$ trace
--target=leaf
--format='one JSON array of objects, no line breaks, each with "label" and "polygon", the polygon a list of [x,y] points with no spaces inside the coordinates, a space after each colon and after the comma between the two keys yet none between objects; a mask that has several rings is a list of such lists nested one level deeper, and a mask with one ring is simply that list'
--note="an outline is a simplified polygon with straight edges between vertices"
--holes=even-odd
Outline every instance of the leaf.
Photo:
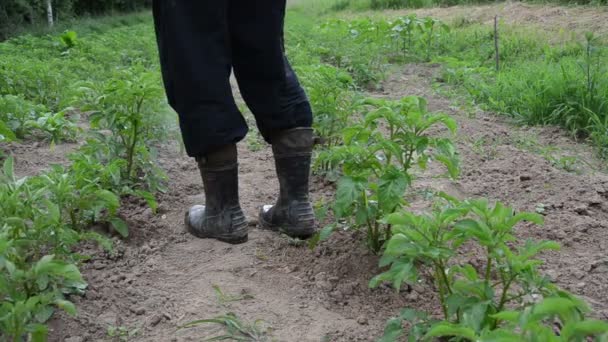
[{"label": "leaf", "polygon": [[155,195],[150,192],[139,190],[134,192],[136,193],[135,194],[145,200],[152,211],[154,213],[156,213],[158,208],[158,203],[156,200]]},{"label": "leaf", "polygon": [[542,319],[548,316],[558,315],[563,316],[569,316],[573,310],[577,308],[576,304],[572,301],[566,298],[556,297],[548,297],[533,307],[533,314],[536,319]]},{"label": "leaf", "polygon": [[17,137],[7,124],[1,120],[0,121],[0,141],[12,141],[17,140]]},{"label": "leaf", "polygon": [[334,204],[334,212],[336,217],[340,218],[344,217],[348,213],[350,208],[359,196],[360,190],[357,182],[351,177],[346,176],[341,178],[338,182],[336,193],[336,200]]},{"label": "leaf", "polygon": [[14,158],[10,155],[5,161],[3,167],[4,175],[9,181],[13,182],[15,181],[14,174]]},{"label": "leaf", "polygon": [[513,323],[517,323],[519,319],[520,315],[520,312],[516,311],[504,311],[497,313],[490,316],[491,317],[501,321],[505,321]]},{"label": "leaf", "polygon": [[565,325],[561,333],[564,339],[564,340],[568,341],[576,337],[583,337],[594,336],[606,333],[608,333],[608,322],[603,321],[599,320],[584,320],[586,321],[574,322],[570,322]]},{"label": "leaf", "polygon": [[36,321],[40,323],[44,323],[48,321],[50,319],[54,312],[54,308],[51,306],[42,306],[44,307],[40,308],[38,312],[36,312],[35,317]]},{"label": "leaf", "polygon": [[396,291],[399,291],[403,282],[410,283],[414,283],[418,278],[418,274],[413,261],[407,258],[401,258],[393,261],[391,267],[388,271],[376,276],[372,278],[369,284],[369,288],[374,288],[378,286],[385,281],[391,281],[393,286]]},{"label": "leaf", "polygon": [[521,342],[523,338],[514,332],[505,329],[497,329],[484,333],[479,341],[486,342]]},{"label": "leaf", "polygon": [[396,171],[388,173],[381,177],[378,190],[378,198],[380,209],[387,213],[392,213],[403,201],[404,194],[409,184],[409,180],[406,174]]},{"label": "leaf", "polygon": [[126,222],[118,217],[114,217],[109,220],[109,221],[116,232],[118,232],[123,238],[127,238],[129,234],[128,226]]},{"label": "leaf", "polygon": [[488,302],[481,302],[474,305],[468,309],[463,313],[463,320],[462,324],[467,326],[477,332],[480,331],[487,316],[486,314],[488,309]]},{"label": "leaf", "polygon": [[544,222],[544,218],[542,215],[535,213],[523,212],[515,215],[508,221],[508,226],[513,226],[521,221],[528,221],[534,223],[538,225],[542,225]]},{"label": "leaf", "polygon": [[424,337],[424,341],[434,337],[460,337],[468,339],[472,341],[476,341],[476,334],[472,329],[458,325],[444,322],[442,322],[433,326],[429,331]]},{"label": "leaf", "polygon": [[319,243],[328,239],[330,235],[334,232],[336,228],[336,224],[332,224],[326,226],[314,235],[310,240],[308,244],[309,248],[312,249],[316,248],[316,247]]},{"label": "leaf", "polygon": [[100,189],[95,192],[95,196],[96,196],[98,201],[102,203],[112,212],[113,212],[118,208],[120,207],[120,201],[118,196],[112,192],[104,189]]},{"label": "leaf", "polygon": [[399,337],[403,334],[403,328],[402,319],[398,318],[391,318],[387,323],[385,327],[384,332],[382,336],[377,342],[392,342],[397,341]]},{"label": "leaf", "polygon": [[46,342],[47,340],[48,332],[48,328],[46,325],[42,324],[31,324],[27,326],[27,330],[31,335],[31,342]]},{"label": "leaf", "polygon": [[71,302],[66,300],[57,300],[53,303],[56,305],[67,313],[72,316],[75,316],[77,312],[76,309],[75,305]]}]

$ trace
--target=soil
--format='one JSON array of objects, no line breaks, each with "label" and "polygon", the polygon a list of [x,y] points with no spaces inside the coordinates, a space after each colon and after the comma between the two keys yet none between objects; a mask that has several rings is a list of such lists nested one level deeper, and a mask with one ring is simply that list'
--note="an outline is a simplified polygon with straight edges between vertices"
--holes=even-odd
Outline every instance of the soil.
[{"label": "soil", "polygon": [[[370,290],[367,285],[371,277],[379,273],[377,256],[370,254],[364,246],[362,236],[354,232],[339,232],[313,251],[285,237],[256,228],[258,206],[275,201],[278,187],[270,148],[245,140],[239,147],[241,204],[250,220],[250,241],[238,246],[194,238],[183,231],[183,212],[191,205],[203,202],[202,187],[196,164],[181,152],[176,141],[160,147],[159,163],[169,176],[168,192],[159,195],[160,209],[155,215],[140,201],[126,197],[121,214],[129,222],[131,237],[126,240],[116,240],[116,251],[111,255],[91,246],[83,251],[93,256],[81,268],[90,287],[84,297],[71,297],[78,307],[78,316],[73,318],[60,313],[51,321],[50,341],[105,341],[122,340],[108,335],[109,329],[121,327],[129,341],[195,341],[220,334],[223,330],[214,324],[178,330],[183,324],[232,312],[245,322],[259,321],[274,341],[371,341],[381,335],[386,320],[407,306],[436,313],[431,286],[425,282],[398,292],[386,286]],[[563,245],[561,252],[545,253],[543,271],[559,285],[583,297],[593,305],[595,317],[608,319],[608,206],[608,175],[600,170],[603,163],[595,159],[592,148],[574,141],[559,129],[552,127],[518,127],[505,118],[459,103],[458,99],[433,88],[439,68],[433,65],[412,64],[395,71],[373,96],[391,98],[420,94],[428,99],[430,109],[453,115],[460,127],[456,142],[462,158],[462,177],[456,182],[436,178],[437,170],[433,167],[419,174],[409,199],[413,210],[426,209],[425,190],[441,190],[462,198],[481,197],[504,201],[519,210],[542,211],[546,221],[543,227],[523,225],[518,228],[517,237],[555,240]],[[23,176],[35,174],[55,163],[66,163],[65,155],[78,144],[57,145],[53,151],[45,144],[25,142],[8,148],[16,155],[16,173]],[[332,197],[334,188],[319,177],[313,177],[311,190],[314,201]],[[574,157],[577,164],[566,171],[556,158]],[[218,296],[214,286],[230,298]]]}]

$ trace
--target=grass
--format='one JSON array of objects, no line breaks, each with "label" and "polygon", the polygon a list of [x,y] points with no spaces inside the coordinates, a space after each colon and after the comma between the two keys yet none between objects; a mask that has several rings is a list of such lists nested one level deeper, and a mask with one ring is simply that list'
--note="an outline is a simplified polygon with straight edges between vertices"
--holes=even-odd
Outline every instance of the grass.
[{"label": "grass", "polygon": [[[608,64],[608,45],[605,38],[591,33],[577,35],[562,31],[557,39],[550,33],[524,26],[517,26],[499,23],[500,70],[495,70],[494,25],[455,20],[449,27],[449,32],[440,32],[439,27],[428,30],[427,19],[413,16],[385,19],[381,12],[372,12],[373,16],[349,14],[347,19],[336,19],[329,9],[338,2],[324,3],[311,0],[299,4],[298,10],[302,15],[319,10],[327,14],[317,21],[317,30],[308,28],[306,38],[321,61],[347,71],[359,88],[374,88],[384,77],[390,64],[432,61],[443,65],[442,81],[463,90],[471,100],[485,109],[513,117],[518,122],[528,125],[558,125],[567,130],[575,140],[592,142],[602,158],[608,157]],[[417,21],[411,34],[399,27],[407,27],[398,20]],[[356,6],[361,1],[351,1],[348,6]]]},{"label": "grass", "polygon": [[54,26],[50,27],[45,23],[39,23],[17,27],[15,27],[5,39],[27,35],[36,36],[53,35],[57,35],[67,30],[72,30],[84,34],[101,33],[113,28],[124,26],[129,26],[143,23],[149,21],[150,11],[142,11],[133,13],[123,14],[119,14],[108,16],[87,16],[65,20],[55,22]]}]

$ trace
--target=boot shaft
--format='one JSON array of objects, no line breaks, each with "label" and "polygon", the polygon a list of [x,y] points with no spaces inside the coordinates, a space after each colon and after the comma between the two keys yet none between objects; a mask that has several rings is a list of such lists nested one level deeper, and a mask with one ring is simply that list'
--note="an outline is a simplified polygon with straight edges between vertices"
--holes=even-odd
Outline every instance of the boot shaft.
[{"label": "boot shaft", "polygon": [[309,182],[312,152],[314,141],[312,128],[296,128],[281,132],[274,137],[272,147],[275,160],[276,169],[280,185],[280,191],[279,202],[287,204],[294,201],[301,202],[308,202]]},{"label": "boot shaft", "polygon": [[205,202],[208,212],[213,212],[220,211],[235,206],[239,206],[238,175],[238,157],[236,144],[231,144],[223,147],[213,152],[201,157],[197,158],[198,165],[203,182],[205,195]]}]

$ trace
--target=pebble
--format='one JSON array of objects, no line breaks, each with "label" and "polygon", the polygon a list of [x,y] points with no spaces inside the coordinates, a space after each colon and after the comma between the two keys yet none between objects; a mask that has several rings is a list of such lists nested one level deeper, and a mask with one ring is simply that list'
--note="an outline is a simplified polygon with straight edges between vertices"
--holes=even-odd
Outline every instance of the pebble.
[{"label": "pebble", "polygon": [[83,342],[84,340],[83,338],[78,336],[73,336],[75,337],[70,337],[64,340],[64,342]]},{"label": "pebble", "polygon": [[419,298],[419,296],[417,292],[413,291],[407,295],[406,298],[411,301],[414,302],[418,300]]},{"label": "pebble", "polygon": [[131,307],[130,310],[133,313],[137,315],[141,315],[145,314],[146,311],[144,307]]},{"label": "pebble", "polygon": [[357,323],[361,325],[368,325],[369,323],[368,318],[364,316],[359,316],[357,319]]},{"label": "pebble", "polygon": [[520,175],[520,181],[529,181],[533,178],[529,175]]},{"label": "pebble", "polygon": [[158,325],[161,321],[163,317],[163,316],[159,314],[155,314],[150,320],[150,326],[154,327],[154,326]]}]

